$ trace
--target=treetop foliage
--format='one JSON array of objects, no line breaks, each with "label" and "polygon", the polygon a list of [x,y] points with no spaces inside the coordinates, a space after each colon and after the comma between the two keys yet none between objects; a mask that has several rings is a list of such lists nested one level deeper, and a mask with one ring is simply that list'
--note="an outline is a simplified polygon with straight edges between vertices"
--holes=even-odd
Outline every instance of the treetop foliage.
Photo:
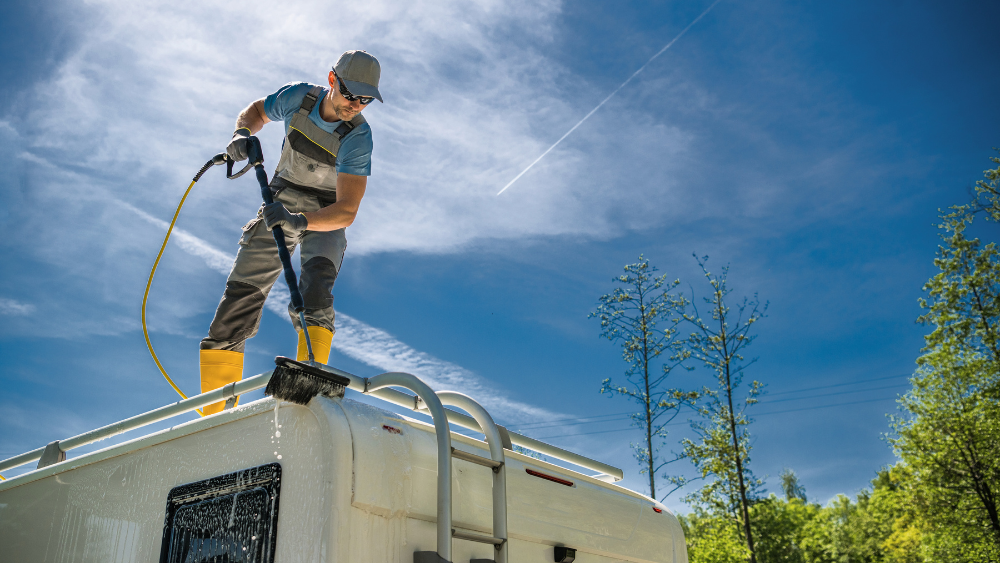
[{"label": "treetop foliage", "polygon": [[984,243],[966,234],[979,214],[989,222],[1000,219],[1000,168],[985,171],[986,180],[978,181],[973,201],[942,212],[941,241],[934,264],[940,271],[923,286],[928,296],[918,301],[924,310],[918,321],[934,328],[925,338],[926,345],[917,361],[918,368],[911,378],[912,389],[899,401],[902,413],[892,418],[890,442],[901,459],[907,464],[920,486],[914,489],[914,501],[926,507],[924,544],[928,554],[950,560],[1000,561],[1000,376],[1000,255],[994,242]]},{"label": "treetop foliage", "polygon": [[781,489],[786,499],[790,501],[794,499],[798,499],[807,502],[805,487],[801,485],[795,472],[788,468],[784,468],[779,477],[781,484]]}]

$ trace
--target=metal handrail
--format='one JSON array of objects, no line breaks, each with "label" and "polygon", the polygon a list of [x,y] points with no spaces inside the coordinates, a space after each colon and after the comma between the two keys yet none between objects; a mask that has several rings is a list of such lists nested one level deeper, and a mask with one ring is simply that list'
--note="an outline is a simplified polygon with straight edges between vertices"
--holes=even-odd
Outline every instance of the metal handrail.
[{"label": "metal handrail", "polygon": [[451,466],[451,433],[444,407],[435,392],[420,379],[410,374],[397,372],[389,372],[367,379],[364,383],[364,393],[371,393],[383,388],[391,386],[402,387],[416,393],[427,405],[433,419],[437,440],[437,552],[444,561],[452,562],[452,499]]},{"label": "metal handrail", "polygon": [[[493,537],[504,541],[496,545],[495,563],[507,563],[508,557],[507,502],[506,487],[506,465],[502,439],[496,424],[489,413],[477,402],[468,396],[457,392],[443,391],[436,394],[442,404],[458,407],[471,414],[478,424],[485,437],[490,450],[491,459],[499,464],[494,470],[492,494],[493,498],[493,525],[492,529]],[[464,537],[456,532],[455,537]],[[482,539],[472,538],[477,542]]]},{"label": "metal handrail", "polygon": [[[514,432],[507,431],[512,444],[600,473],[596,478],[601,479],[605,476],[612,478],[612,482],[621,481],[624,477],[622,469],[601,462]],[[382,389],[368,394],[417,412],[427,410],[418,397],[390,389]],[[471,430],[479,432],[481,428],[474,418],[449,409],[444,409],[450,423]],[[334,367],[316,363],[315,366],[335,374],[348,378],[351,382],[349,388],[364,393],[364,383],[365,379]]]},{"label": "metal handrail", "polygon": [[[58,442],[59,448],[64,451],[88,444],[156,422],[266,386],[272,372],[266,372],[215,390],[185,399],[104,427]],[[508,432],[511,443],[566,462],[601,473],[597,477],[610,476],[615,482],[623,479],[623,471],[615,467],[514,432]],[[391,389],[385,388],[366,393],[391,403],[419,412],[428,410],[419,397]],[[40,459],[46,448],[43,447],[0,461],[0,473]],[[461,427],[478,432],[482,429],[473,417],[448,409],[444,409],[448,421]],[[322,364],[313,364],[322,369],[347,378],[351,381],[349,388],[365,394],[365,379],[345,371]]]},{"label": "metal handrail", "polygon": [[[221,388],[170,404],[130,418],[57,442],[58,448],[64,452],[169,418],[254,390],[265,387],[270,379],[273,372],[267,372],[225,386]],[[40,459],[46,448],[42,447],[0,462],[0,472],[8,470]]]}]

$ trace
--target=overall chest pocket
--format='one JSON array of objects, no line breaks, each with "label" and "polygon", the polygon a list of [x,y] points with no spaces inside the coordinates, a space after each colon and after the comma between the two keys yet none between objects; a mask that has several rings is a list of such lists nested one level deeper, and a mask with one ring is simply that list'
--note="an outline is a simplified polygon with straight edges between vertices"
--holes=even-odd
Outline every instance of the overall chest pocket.
[{"label": "overall chest pocket", "polygon": [[335,166],[312,158],[296,150],[291,150],[289,165],[284,174],[291,182],[310,187],[336,186],[336,177]]},{"label": "overall chest pocket", "polygon": [[[329,186],[336,187],[336,174],[335,170],[336,160],[335,152],[340,144],[335,142],[335,146],[323,147],[293,125],[288,132],[287,137],[290,153],[285,174],[290,181],[303,185],[313,187]],[[314,136],[319,134],[314,132]]]}]

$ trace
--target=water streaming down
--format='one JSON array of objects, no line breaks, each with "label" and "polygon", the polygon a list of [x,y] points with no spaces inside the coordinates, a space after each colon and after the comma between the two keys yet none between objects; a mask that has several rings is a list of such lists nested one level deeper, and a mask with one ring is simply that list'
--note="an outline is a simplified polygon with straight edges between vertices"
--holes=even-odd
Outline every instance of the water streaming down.
[{"label": "water streaming down", "polygon": [[265,520],[261,517],[272,497],[264,488],[258,487],[232,496],[210,499],[184,506],[177,510],[174,519],[174,531],[169,552],[174,556],[170,561],[180,563],[223,562],[264,562],[265,550]]},{"label": "water streaming down", "polygon": [[352,561],[367,563],[404,563],[412,560],[412,548],[407,547],[407,516],[412,506],[413,492],[412,442],[409,427],[395,415],[373,406],[343,398],[341,403],[356,439],[353,460],[355,476],[362,476],[354,481],[352,505],[356,511],[350,522],[350,536],[361,540],[352,544]]},{"label": "water streaming down", "polygon": [[273,560],[281,470],[279,464],[270,464],[172,488],[168,498],[167,526],[164,541],[166,552],[161,560],[170,563],[190,563],[227,562],[266,563]]},{"label": "water streaming down", "polygon": [[[279,423],[279,414],[280,400],[275,397],[274,418],[274,423],[275,431],[272,437],[272,443],[276,443],[278,448],[280,445],[280,439],[281,435],[280,428],[282,427]],[[277,460],[282,460],[282,455],[275,449],[274,454]]]}]

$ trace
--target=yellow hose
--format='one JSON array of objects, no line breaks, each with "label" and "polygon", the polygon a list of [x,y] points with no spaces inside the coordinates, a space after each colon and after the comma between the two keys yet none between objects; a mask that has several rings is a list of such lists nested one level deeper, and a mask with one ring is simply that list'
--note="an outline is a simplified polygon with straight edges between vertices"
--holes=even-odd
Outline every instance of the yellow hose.
[{"label": "yellow hose", "polygon": [[[154,275],[180,212],[191,190],[203,173],[215,163],[213,159],[204,166],[195,177],[183,195],[178,205],[153,265],[145,289],[141,311],[141,321],[144,335],[149,352],[160,371],[172,388],[184,399],[189,398],[174,382],[167,373],[156,355],[149,337],[146,321],[146,307],[149,293]],[[195,410],[201,416],[205,416],[199,408]],[[6,481],[6,478],[0,475],[0,481]]]},{"label": "yellow hose", "polygon": [[[159,262],[162,256],[182,207],[191,190],[197,181],[201,174],[199,173],[187,188],[177,207],[158,254],[151,269],[143,297],[141,317],[142,326],[147,346],[152,357],[157,366],[164,377],[170,385],[183,399],[189,398],[174,382],[165,370],[158,358],[152,346],[148,332],[146,321],[146,305],[151,285]],[[205,416],[199,408],[195,411],[201,416]]]}]

